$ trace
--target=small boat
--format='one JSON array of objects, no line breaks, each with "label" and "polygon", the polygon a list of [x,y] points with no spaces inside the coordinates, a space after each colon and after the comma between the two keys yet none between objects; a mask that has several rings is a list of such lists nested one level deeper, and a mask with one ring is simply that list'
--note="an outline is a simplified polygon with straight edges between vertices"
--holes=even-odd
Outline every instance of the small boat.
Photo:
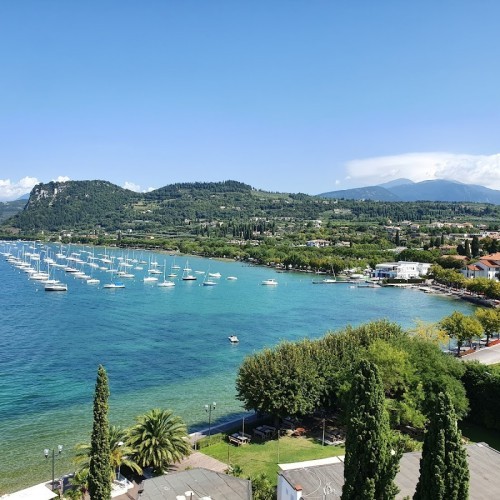
[{"label": "small boat", "polygon": [[96,285],[100,283],[100,280],[95,278],[91,278],[86,280],[86,283],[92,285]]},{"label": "small boat", "polygon": [[47,283],[44,288],[46,292],[47,291],[67,291],[68,289],[67,285],[63,283]]},{"label": "small boat", "polygon": [[217,272],[215,273],[208,273],[209,278],[210,277],[217,278],[221,278],[221,273]]},{"label": "small boat", "polygon": [[147,276],[143,278],[143,280],[145,283],[148,282],[157,282],[158,280],[158,278],[153,276]]},{"label": "small boat", "polygon": [[218,283],[212,280],[204,280],[203,282],[203,286],[216,286]]},{"label": "small boat", "polygon": [[235,335],[230,335],[228,338],[230,342],[230,343],[235,344],[235,343],[239,343],[239,340],[237,336]]},{"label": "small boat", "polygon": [[345,281],[338,281],[334,278],[324,278],[326,279],[318,280],[313,280],[312,283],[315,284],[328,284],[345,283]]},{"label": "small boat", "polygon": [[162,282],[158,283],[157,287],[174,287],[176,282],[165,280]]},{"label": "small boat", "polygon": [[185,267],[183,271],[182,280],[187,281],[192,281],[197,280],[197,277],[190,273],[191,269],[189,266],[188,261],[186,261],[186,263]]},{"label": "small boat", "polygon": [[276,279],[272,278],[264,280],[260,283],[263,285],[271,286],[275,286],[279,284],[278,283]]},{"label": "small boat", "polygon": [[124,283],[120,282],[115,282],[113,283],[109,283],[104,285],[103,288],[110,289],[125,288],[125,287]]},{"label": "small boat", "polygon": [[227,280],[234,281],[238,279],[237,277],[233,276],[229,276],[225,279]]}]

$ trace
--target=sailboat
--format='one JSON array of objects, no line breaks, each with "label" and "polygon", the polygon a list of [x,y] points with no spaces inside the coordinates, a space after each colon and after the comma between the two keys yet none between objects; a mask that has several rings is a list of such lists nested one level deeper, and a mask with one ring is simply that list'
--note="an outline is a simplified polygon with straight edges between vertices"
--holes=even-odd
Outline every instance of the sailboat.
[{"label": "sailboat", "polygon": [[159,283],[158,284],[159,287],[171,287],[175,286],[175,284],[174,282],[170,280],[166,280],[166,275],[165,277],[166,269],[166,263],[164,260],[164,265],[163,282]]},{"label": "sailboat", "polygon": [[197,280],[197,277],[193,275],[190,273],[191,269],[189,266],[188,261],[186,261],[186,263],[185,267],[183,271],[182,280],[187,281],[192,281]]},{"label": "sailboat", "polygon": [[214,286],[218,284],[218,282],[213,279],[210,279],[210,273],[207,272],[205,275],[203,283],[203,286]]}]

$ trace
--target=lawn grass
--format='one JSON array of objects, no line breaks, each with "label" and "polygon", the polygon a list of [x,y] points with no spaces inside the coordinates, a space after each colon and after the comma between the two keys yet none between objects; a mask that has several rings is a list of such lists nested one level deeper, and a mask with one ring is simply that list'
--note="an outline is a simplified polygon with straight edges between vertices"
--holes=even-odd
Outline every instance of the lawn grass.
[{"label": "lawn grass", "polygon": [[465,422],[461,422],[459,425],[460,428],[464,437],[468,438],[472,442],[485,442],[491,447],[499,451],[500,451],[500,431],[491,429],[487,429],[483,427],[470,423]]},{"label": "lawn grass", "polygon": [[312,438],[301,438],[283,436],[279,440],[279,444],[277,439],[270,440],[260,443],[252,443],[238,447],[226,442],[222,442],[203,448],[202,452],[225,463],[229,463],[233,466],[238,465],[243,469],[242,477],[253,477],[264,472],[274,486],[277,482],[278,463],[287,463],[326,458],[344,454],[346,449],[342,446],[323,446]]}]

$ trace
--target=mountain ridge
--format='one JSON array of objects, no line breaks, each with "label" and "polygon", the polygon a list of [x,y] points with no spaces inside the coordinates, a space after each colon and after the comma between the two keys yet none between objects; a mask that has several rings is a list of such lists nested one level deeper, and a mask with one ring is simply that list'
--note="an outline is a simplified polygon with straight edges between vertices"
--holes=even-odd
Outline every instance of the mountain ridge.
[{"label": "mountain ridge", "polygon": [[404,202],[419,201],[466,202],[500,204],[500,190],[495,190],[478,185],[468,185],[455,181],[442,179],[413,182],[406,179],[399,179],[384,184],[322,193],[317,196],[328,198],[383,201],[400,201]]}]

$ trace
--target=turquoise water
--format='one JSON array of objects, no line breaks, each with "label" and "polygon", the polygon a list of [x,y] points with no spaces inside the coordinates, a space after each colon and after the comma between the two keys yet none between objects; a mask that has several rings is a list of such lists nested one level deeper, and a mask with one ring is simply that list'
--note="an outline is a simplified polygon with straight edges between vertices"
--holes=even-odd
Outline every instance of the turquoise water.
[{"label": "turquoise water", "polygon": [[[216,401],[218,407],[212,415],[213,425],[233,419],[242,414],[241,403],[235,399],[234,383],[237,369],[245,355],[287,339],[321,336],[327,331],[386,317],[409,328],[417,318],[435,322],[456,309],[468,313],[472,307],[465,303],[416,291],[387,288],[368,289],[352,288],[348,285],[313,285],[309,274],[278,273],[268,268],[250,267],[237,263],[189,257],[189,265],[194,270],[219,272],[223,275],[216,287],[201,287],[203,275],[199,274],[196,282],[177,281],[174,288],[161,288],[142,281],[149,264],[141,271],[131,270],[137,279],[125,281],[126,289],[108,290],[101,288],[112,276],[102,270],[92,272],[102,283],[94,287],[54,267],[55,277],[68,284],[68,293],[45,292],[41,284],[34,281],[0,257],[0,305],[2,318],[0,329],[0,494],[50,479],[52,462],[44,458],[43,449],[64,445],[64,453],[56,459],[56,477],[74,469],[71,460],[73,445],[89,439],[92,420],[92,400],[98,363],[106,367],[110,383],[110,423],[130,426],[138,415],[154,407],[168,408],[183,417],[192,431],[208,426],[204,405]],[[174,257],[148,253],[126,254],[117,250],[107,251],[110,255],[163,262],[170,268]],[[272,276],[280,282],[277,287],[261,286],[261,281]],[[235,332],[241,342],[232,346],[226,337]],[[187,259],[176,257],[180,275]],[[237,281],[226,281],[226,276],[237,276]],[[81,251],[84,247],[74,247],[71,251]],[[51,256],[60,249],[52,247]]]}]

